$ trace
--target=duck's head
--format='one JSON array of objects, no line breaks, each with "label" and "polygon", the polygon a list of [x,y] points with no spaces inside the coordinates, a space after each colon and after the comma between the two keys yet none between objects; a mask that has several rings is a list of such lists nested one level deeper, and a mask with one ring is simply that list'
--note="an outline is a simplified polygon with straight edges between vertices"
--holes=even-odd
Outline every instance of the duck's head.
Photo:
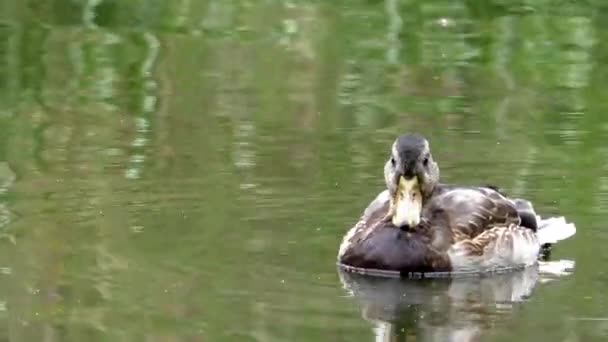
[{"label": "duck's head", "polygon": [[391,197],[391,203],[389,215],[393,224],[398,227],[413,227],[420,223],[423,204],[432,193],[439,180],[439,169],[432,157],[428,141],[420,135],[410,134],[398,137],[392,145],[390,157],[385,165],[384,172],[386,184]]}]

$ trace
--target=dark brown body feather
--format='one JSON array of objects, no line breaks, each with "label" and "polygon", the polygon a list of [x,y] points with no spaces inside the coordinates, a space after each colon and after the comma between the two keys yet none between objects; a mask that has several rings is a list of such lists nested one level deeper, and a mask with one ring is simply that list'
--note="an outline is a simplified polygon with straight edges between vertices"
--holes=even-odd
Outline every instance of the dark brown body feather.
[{"label": "dark brown body feather", "polygon": [[[466,188],[438,185],[433,193],[426,199],[422,213],[421,225],[405,231],[394,226],[386,217],[390,204],[388,194],[381,195],[371,203],[360,220],[344,239],[339,255],[339,262],[353,267],[392,270],[404,273],[417,272],[450,271],[452,267],[447,251],[456,244],[463,253],[473,256],[482,254],[502,237],[507,241],[511,236],[503,234],[519,227],[521,221],[515,204],[498,192],[490,188]],[[534,234],[530,229],[527,233]]]}]

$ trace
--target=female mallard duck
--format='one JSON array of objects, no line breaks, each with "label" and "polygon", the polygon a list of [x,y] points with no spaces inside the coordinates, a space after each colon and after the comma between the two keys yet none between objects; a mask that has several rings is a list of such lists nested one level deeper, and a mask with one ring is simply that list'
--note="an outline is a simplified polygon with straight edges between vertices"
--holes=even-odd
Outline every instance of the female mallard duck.
[{"label": "female mallard duck", "polygon": [[405,135],[396,139],[385,167],[384,172],[387,189],[378,195],[365,210],[360,220],[344,237],[338,253],[338,263],[352,271],[401,274],[436,272],[482,272],[525,267],[536,263],[541,253],[541,248],[572,236],[576,230],[573,224],[567,224],[563,217],[542,220],[536,215],[529,201],[517,199],[509,199],[492,187],[463,187],[439,183],[439,169],[432,157],[427,140],[420,135]]}]

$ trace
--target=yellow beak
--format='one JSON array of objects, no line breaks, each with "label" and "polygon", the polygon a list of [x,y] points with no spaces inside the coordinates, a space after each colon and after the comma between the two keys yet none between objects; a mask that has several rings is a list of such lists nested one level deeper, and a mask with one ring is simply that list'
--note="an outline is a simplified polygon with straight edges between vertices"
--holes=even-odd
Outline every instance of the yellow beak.
[{"label": "yellow beak", "polygon": [[400,176],[397,191],[394,199],[393,200],[393,210],[392,223],[398,227],[406,226],[413,227],[419,224],[421,218],[422,202],[422,196],[417,176],[407,180],[402,176]]}]

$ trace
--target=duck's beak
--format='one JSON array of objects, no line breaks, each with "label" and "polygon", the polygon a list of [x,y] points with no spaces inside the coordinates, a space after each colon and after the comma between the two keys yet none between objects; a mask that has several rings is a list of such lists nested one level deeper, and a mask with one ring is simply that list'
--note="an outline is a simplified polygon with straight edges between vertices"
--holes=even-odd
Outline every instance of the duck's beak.
[{"label": "duck's beak", "polygon": [[397,191],[393,200],[393,211],[392,222],[395,226],[400,227],[406,226],[410,227],[414,227],[420,223],[422,207],[422,195],[419,184],[418,177],[415,176],[410,179],[405,179],[403,176],[399,176]]}]

